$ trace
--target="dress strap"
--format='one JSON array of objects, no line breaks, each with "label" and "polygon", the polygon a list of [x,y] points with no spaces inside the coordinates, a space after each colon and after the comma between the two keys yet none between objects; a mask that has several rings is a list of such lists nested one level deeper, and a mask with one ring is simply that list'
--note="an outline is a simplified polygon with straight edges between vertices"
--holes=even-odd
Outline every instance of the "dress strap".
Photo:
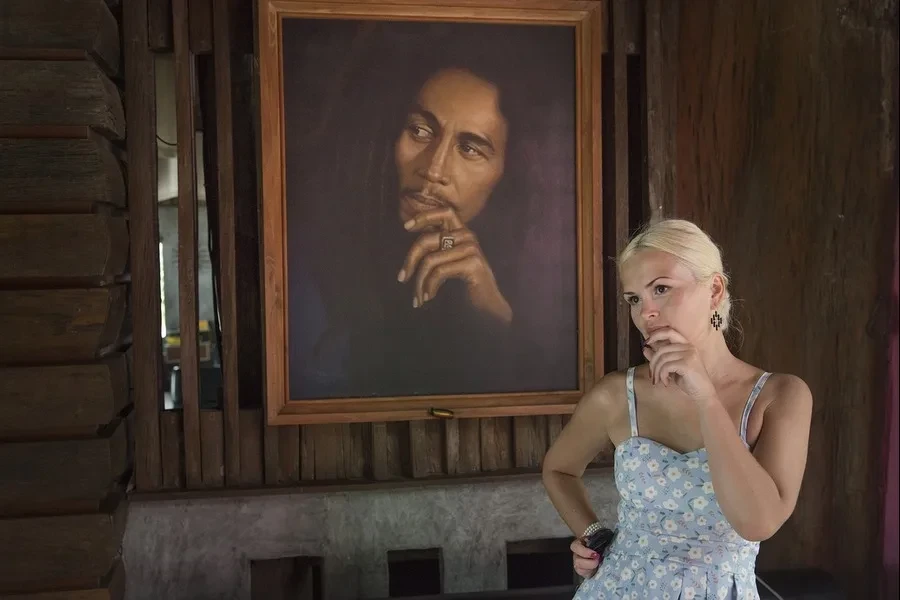
[{"label": "dress strap", "polygon": [[753,388],[749,396],[742,415],[740,434],[745,445],[749,446],[747,439],[747,430],[750,414],[754,404],[758,396],[771,373],[765,371],[759,378]]},{"label": "dress strap", "polygon": [[634,389],[634,379],[635,367],[631,367],[627,370],[626,381],[626,388],[631,431],[632,437],[637,437],[638,433],[636,409],[636,401]]}]

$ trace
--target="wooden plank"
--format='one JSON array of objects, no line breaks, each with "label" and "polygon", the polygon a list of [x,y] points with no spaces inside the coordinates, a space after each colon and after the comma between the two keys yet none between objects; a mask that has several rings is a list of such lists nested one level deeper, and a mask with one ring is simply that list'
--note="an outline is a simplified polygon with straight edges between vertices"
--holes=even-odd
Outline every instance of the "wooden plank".
[{"label": "wooden plank", "polygon": [[159,417],[162,452],[162,488],[171,490],[184,488],[183,437],[183,418],[178,410],[168,410],[159,413]]},{"label": "wooden plank", "polygon": [[342,440],[342,456],[344,463],[344,473],[346,479],[363,479],[371,472],[367,459],[367,451],[370,446],[369,440],[371,429],[368,423],[346,423],[341,425]]},{"label": "wooden plank", "polygon": [[204,487],[223,487],[225,483],[224,474],[224,444],[222,412],[215,410],[205,410],[200,412],[201,452],[201,469]]},{"label": "wooden plank", "polygon": [[4,343],[0,345],[0,364],[24,365],[30,363],[43,363],[94,360],[114,347],[122,327],[126,304],[126,294],[123,285],[108,288],[90,289],[34,290],[0,291],[0,304],[4,309],[0,314],[0,331],[4,331]]},{"label": "wooden plank", "polygon": [[9,443],[0,444],[0,514],[6,516],[33,514],[50,510],[98,510],[101,504],[116,488],[119,481],[130,466],[127,460],[128,440],[124,423],[120,423],[108,437],[76,440]]},{"label": "wooden plank", "polygon": [[172,14],[172,0],[147,0],[148,6],[148,42],[150,50],[157,52],[162,52],[171,51],[173,47]]},{"label": "wooden plank", "polygon": [[457,474],[476,473],[481,471],[481,446],[480,423],[480,419],[462,419],[458,421],[459,425],[459,455],[457,469]]},{"label": "wooden plank", "polygon": [[513,468],[512,445],[512,423],[510,418],[505,417],[480,418],[481,465],[483,471],[493,471]]},{"label": "wooden plank", "polygon": [[[206,54],[212,51],[213,47],[213,17],[212,4],[211,0],[188,0],[189,8],[190,38],[190,48],[193,53],[198,54]],[[221,4],[219,9],[222,10]]]},{"label": "wooden plank", "polygon": [[445,450],[444,450],[446,470],[447,475],[456,475],[459,471],[459,453],[460,449],[459,442],[459,420],[455,419],[443,420]]},{"label": "wooden plank", "polygon": [[119,354],[101,362],[82,365],[6,368],[0,370],[0,440],[29,439],[59,435],[94,435],[99,428],[111,422],[130,402],[126,364],[124,355]]},{"label": "wooden plank", "polygon": [[125,596],[126,572],[124,565],[120,561],[116,561],[108,574],[95,584],[91,584],[75,586],[67,586],[68,589],[54,589],[53,582],[46,582],[46,591],[37,591],[21,593],[0,594],[0,600],[123,600]]},{"label": "wooden plank", "polygon": [[301,481],[310,481],[315,479],[315,452],[314,437],[309,427],[299,427],[300,431],[300,449]]},{"label": "wooden plank", "polygon": [[0,126],[57,126],[88,125],[115,139],[123,139],[125,132],[125,120],[122,103],[117,88],[93,61],[43,61],[7,60],[0,62]]},{"label": "wooden plank", "polygon": [[186,484],[190,488],[198,487],[202,484],[199,424],[199,400],[200,392],[198,336],[198,201],[196,185],[195,117],[195,59],[190,50],[187,0],[173,0],[172,5],[175,72],[175,100],[178,153],[177,158],[178,180],[178,274],[181,351],[180,358],[182,393]]},{"label": "wooden plank", "polygon": [[0,187],[5,191],[0,197],[0,213],[44,213],[48,212],[75,213],[91,212],[97,204],[108,204],[120,208],[125,206],[125,183],[122,169],[108,142],[97,134],[84,139],[18,139],[0,138]]},{"label": "wooden plank", "polygon": [[273,485],[279,483],[280,459],[280,435],[277,427],[262,424],[263,446],[263,453],[264,463],[263,468],[264,480],[267,485]]},{"label": "wooden plank", "polygon": [[[240,438],[238,434],[237,419],[239,408],[239,367],[237,355],[239,325],[237,317],[237,303],[238,291],[236,269],[236,210],[233,132],[231,59],[231,5],[225,2],[215,13],[212,25],[216,43],[214,58],[215,102],[214,109],[216,121],[215,130],[217,181],[215,198],[218,214],[217,249],[220,297],[220,317],[222,325],[221,353],[225,425],[229,451],[226,469],[229,477],[233,478],[237,476],[239,469]],[[288,458],[292,458],[294,453],[289,453]]]},{"label": "wooden plank", "polygon": [[388,461],[388,441],[387,422],[372,423],[371,446],[370,452],[372,463],[372,477],[376,480],[386,480],[390,478],[390,469]]},{"label": "wooden plank", "polygon": [[120,53],[118,25],[115,18],[103,0],[69,0],[63,3],[56,0],[4,0],[0,7],[0,58],[6,51],[16,50],[19,56],[29,52],[39,52],[43,50],[75,50],[88,52],[104,69],[109,75],[116,75],[120,65]]},{"label": "wooden plank", "polygon": [[[615,188],[614,217],[615,242],[617,250],[623,249],[629,237],[629,200],[630,196],[629,183],[629,127],[627,52],[627,20],[626,16],[628,0],[613,0],[612,8],[613,16],[613,82],[614,92],[613,111],[614,133],[614,184]],[[631,349],[630,344],[631,330],[630,307],[620,300],[616,293],[616,365],[619,370],[630,367]]]},{"label": "wooden plank", "polygon": [[443,474],[443,457],[446,447],[443,437],[443,428],[442,421],[436,420],[409,421],[410,456],[412,468],[411,473],[412,477],[419,478]]},{"label": "wooden plank", "polygon": [[549,415],[547,418],[547,426],[548,448],[552,445],[559,436],[562,430],[563,424],[561,415]]},{"label": "wooden plank", "polygon": [[345,467],[343,457],[342,429],[340,424],[327,424],[311,426],[305,429],[310,433],[314,450],[315,480],[336,480],[345,478]]},{"label": "wooden plank", "polygon": [[260,485],[264,482],[263,465],[263,453],[262,438],[263,416],[261,410],[247,409],[240,412],[241,460],[241,477],[240,484],[244,486],[253,486]]},{"label": "wooden plank", "polygon": [[533,416],[513,417],[514,460],[516,468],[536,468],[540,466],[547,449],[547,421],[545,416]]},{"label": "wooden plank", "polygon": [[0,285],[6,280],[14,280],[21,285],[27,280],[75,281],[80,280],[108,281],[124,272],[128,254],[128,233],[125,218],[95,214],[89,215],[0,215],[0,255],[5,257],[0,263]]},{"label": "wooden plank", "polygon": [[277,428],[278,432],[278,451],[279,459],[278,476],[278,483],[299,483],[301,479],[300,446],[300,426],[282,426]]},{"label": "wooden plank", "polygon": [[0,519],[0,592],[21,592],[46,589],[48,582],[67,582],[73,589],[83,585],[92,585],[107,574],[117,557],[124,530],[127,512],[127,502],[122,502],[114,512],[60,516]]},{"label": "wooden plank", "polygon": [[677,89],[678,12],[680,3],[661,0],[646,0],[645,25],[647,152],[647,195],[651,219],[655,220],[675,215],[675,144]]},{"label": "wooden plank", "polygon": [[131,282],[134,368],[133,378],[136,426],[135,437],[135,475],[137,490],[144,491],[156,490],[161,486],[159,412],[162,405],[161,331],[158,215],[157,192],[155,73],[154,60],[148,45],[147,0],[129,0],[122,8],[125,67],[125,97],[128,108],[128,136],[126,142],[129,162],[128,195],[131,241],[130,267],[132,274]]}]

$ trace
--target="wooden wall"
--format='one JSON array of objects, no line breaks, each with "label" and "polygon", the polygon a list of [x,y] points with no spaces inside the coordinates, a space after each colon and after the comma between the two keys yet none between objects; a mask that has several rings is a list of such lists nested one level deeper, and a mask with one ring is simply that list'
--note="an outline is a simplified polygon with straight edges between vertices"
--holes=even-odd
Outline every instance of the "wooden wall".
[{"label": "wooden wall", "polygon": [[102,0],[5,0],[0,8],[0,273],[0,529],[0,597],[26,599],[123,598],[125,573],[118,560],[127,507],[125,491],[131,468],[129,364],[125,353],[130,342],[128,272],[129,231],[120,143],[125,135],[125,120],[119,86],[121,70],[117,6]]},{"label": "wooden wall", "polygon": [[662,97],[671,131],[665,145],[673,172],[653,205],[655,212],[697,220],[722,244],[739,302],[737,316],[744,329],[741,357],[771,370],[797,373],[809,383],[815,400],[808,469],[796,513],[773,539],[763,544],[760,569],[816,566],[835,573],[853,598],[873,598],[878,563],[882,421],[890,311],[891,257],[896,211],[897,2],[802,0],[783,2],[737,0],[705,3],[667,2],[661,18],[662,72],[667,75]]}]

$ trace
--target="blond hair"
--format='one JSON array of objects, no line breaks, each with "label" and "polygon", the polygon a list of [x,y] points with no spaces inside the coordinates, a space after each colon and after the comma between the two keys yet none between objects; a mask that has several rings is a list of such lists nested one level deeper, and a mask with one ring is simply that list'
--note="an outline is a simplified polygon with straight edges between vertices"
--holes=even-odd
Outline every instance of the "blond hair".
[{"label": "blond hair", "polygon": [[648,224],[634,235],[619,255],[616,265],[620,270],[623,264],[641,250],[650,249],[665,252],[672,255],[688,268],[699,283],[707,283],[718,273],[722,278],[724,283],[724,295],[716,309],[723,320],[722,331],[727,331],[731,321],[732,300],[729,289],[729,278],[724,269],[720,247],[699,227],[690,221],[675,219],[666,219]]}]

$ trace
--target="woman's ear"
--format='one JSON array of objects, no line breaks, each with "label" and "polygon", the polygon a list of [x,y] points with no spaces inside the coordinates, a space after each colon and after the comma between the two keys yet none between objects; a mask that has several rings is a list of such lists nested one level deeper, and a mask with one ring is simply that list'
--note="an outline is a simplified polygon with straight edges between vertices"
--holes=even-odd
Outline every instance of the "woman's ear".
[{"label": "woman's ear", "polygon": [[717,273],[713,275],[710,288],[711,292],[711,302],[710,309],[713,310],[719,306],[725,298],[726,291],[724,279],[721,274]]}]

